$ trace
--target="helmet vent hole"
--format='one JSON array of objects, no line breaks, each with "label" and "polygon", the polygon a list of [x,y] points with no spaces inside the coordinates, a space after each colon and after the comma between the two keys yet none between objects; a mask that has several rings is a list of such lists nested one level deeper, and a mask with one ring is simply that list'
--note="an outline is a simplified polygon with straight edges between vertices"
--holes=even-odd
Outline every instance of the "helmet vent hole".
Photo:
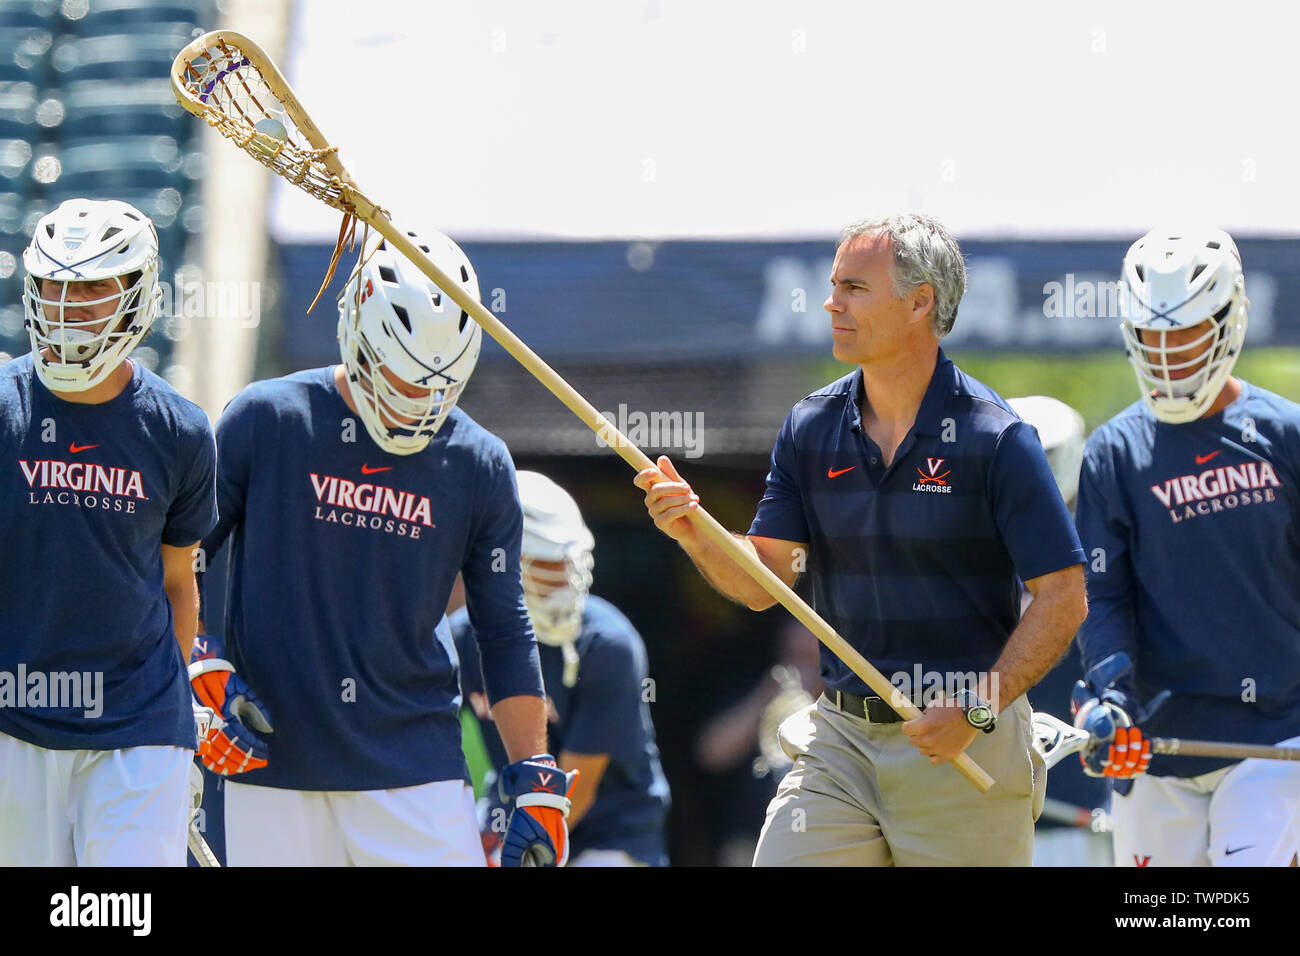
[{"label": "helmet vent hole", "polygon": [[438,292],[433,292],[430,296],[433,307],[440,309],[441,307],[441,294]]},{"label": "helmet vent hole", "polygon": [[1136,271],[1139,281],[1145,281],[1145,267],[1139,264],[1135,267]]},{"label": "helmet vent hole", "polygon": [[139,221],[141,217],[138,216],[133,213],[124,211],[123,215],[134,220]]},{"label": "helmet vent hole", "polygon": [[52,223],[46,225],[47,234],[50,238],[54,238],[54,227]]},{"label": "helmet vent hole", "polygon": [[386,240],[381,239],[377,247],[377,250],[386,250]]},{"label": "helmet vent hole", "polygon": [[459,326],[459,331],[463,332],[466,326],[469,319],[468,313],[462,310]]},{"label": "helmet vent hole", "polygon": [[87,216],[89,214],[85,211],[82,211],[78,213],[78,218],[83,218]]},{"label": "helmet vent hole", "polygon": [[418,248],[427,254],[431,254],[431,250],[429,246],[422,243]]},{"label": "helmet vent hole", "polygon": [[385,282],[392,284],[397,284],[397,278],[394,270],[388,266],[380,265],[378,269],[381,279]]},{"label": "helmet vent hole", "polygon": [[105,241],[115,235],[122,231],[120,227],[112,226],[108,226],[101,237],[101,241]]},{"label": "helmet vent hole", "polygon": [[1213,318],[1217,321],[1222,321],[1229,313],[1231,309],[1232,303],[1230,301],[1214,314]]},{"label": "helmet vent hole", "polygon": [[394,305],[392,307],[398,318],[408,333],[412,332],[412,328],[406,308],[400,306]]},{"label": "helmet vent hole", "polygon": [[1205,270],[1205,264],[1197,264],[1194,269],[1191,276],[1191,281],[1195,281],[1198,276]]},{"label": "helmet vent hole", "polygon": [[1211,240],[1206,243],[1207,248],[1213,249],[1217,250],[1221,248],[1221,244],[1216,240]]},{"label": "helmet vent hole", "polygon": [[468,283],[470,280],[469,274],[467,268],[462,264],[460,267],[460,271],[461,277],[463,282]]}]

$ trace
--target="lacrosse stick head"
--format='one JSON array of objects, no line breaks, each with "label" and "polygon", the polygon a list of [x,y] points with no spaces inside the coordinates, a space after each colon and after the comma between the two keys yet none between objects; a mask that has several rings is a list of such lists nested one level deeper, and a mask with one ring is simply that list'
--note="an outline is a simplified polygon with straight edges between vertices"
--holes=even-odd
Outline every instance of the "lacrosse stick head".
[{"label": "lacrosse stick head", "polygon": [[760,718],[759,735],[760,756],[754,761],[754,772],[756,776],[785,773],[794,762],[782,747],[779,736],[781,724],[796,713],[814,703],[813,697],[804,689],[797,670],[778,663],[770,672],[772,679],[778,683],[781,689],[765,708]]},{"label": "lacrosse stick head", "polygon": [[171,77],[174,92],[181,106],[202,119],[262,164],[313,196],[346,213],[355,212],[352,196],[355,187],[335,152],[302,108],[288,83],[268,55],[251,39],[230,31],[214,31],[201,36],[182,50],[173,61]]},{"label": "lacrosse stick head", "polygon": [[1032,718],[1033,745],[1043,759],[1048,769],[1056,765],[1067,755],[1081,751],[1087,748],[1091,740],[1089,733],[1045,712],[1034,712]]}]

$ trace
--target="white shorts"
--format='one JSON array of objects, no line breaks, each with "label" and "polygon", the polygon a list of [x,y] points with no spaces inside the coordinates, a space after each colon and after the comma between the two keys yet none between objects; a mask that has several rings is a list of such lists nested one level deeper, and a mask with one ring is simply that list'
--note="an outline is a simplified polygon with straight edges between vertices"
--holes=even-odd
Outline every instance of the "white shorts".
[{"label": "white shorts", "polygon": [[42,866],[185,866],[190,805],[190,779],[193,751],[171,746],[148,746],[115,750],[48,750],[0,733],[0,865]]},{"label": "white shorts", "polygon": [[[1196,778],[1137,776],[1128,796],[1113,795],[1111,810],[1117,866],[1289,866],[1300,851],[1300,762],[1249,759]],[[1300,736],[1281,742],[1281,746],[1300,747]]]},{"label": "white shorts", "polygon": [[476,820],[473,792],[462,780],[441,781],[397,789],[362,791],[302,791],[247,785],[227,779],[223,788],[226,849],[228,866],[484,866],[486,862]]}]

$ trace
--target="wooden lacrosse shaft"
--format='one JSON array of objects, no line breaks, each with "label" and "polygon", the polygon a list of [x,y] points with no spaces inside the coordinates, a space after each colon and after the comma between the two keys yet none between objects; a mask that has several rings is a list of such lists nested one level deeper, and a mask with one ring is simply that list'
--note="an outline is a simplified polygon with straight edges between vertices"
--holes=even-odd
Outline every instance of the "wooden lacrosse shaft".
[{"label": "wooden lacrosse shaft", "polygon": [[1155,737],[1150,739],[1152,753],[1166,755],[1209,757],[1233,759],[1247,759],[1252,758],[1282,760],[1300,760],[1300,749],[1258,744],[1235,743]]},{"label": "wooden lacrosse shaft", "polygon": [[[638,471],[656,466],[647,456],[455,280],[443,273],[381,210],[361,192],[340,161],[336,152],[311,119],[270,57],[250,39],[232,31],[216,31],[197,38],[178,55],[171,71],[181,105],[201,116],[201,110],[183,94],[185,65],[227,36],[257,66],[287,114],[314,148],[326,151],[321,158],[326,167],[343,185],[339,206],[373,227],[443,290],[533,376],[572,411],[592,431],[606,440],[625,461]],[[901,716],[912,720],[922,713],[840,635],[706,511],[702,507],[688,515],[698,528],[776,599]],[[995,781],[964,752],[950,762],[982,792],[987,792]]]}]

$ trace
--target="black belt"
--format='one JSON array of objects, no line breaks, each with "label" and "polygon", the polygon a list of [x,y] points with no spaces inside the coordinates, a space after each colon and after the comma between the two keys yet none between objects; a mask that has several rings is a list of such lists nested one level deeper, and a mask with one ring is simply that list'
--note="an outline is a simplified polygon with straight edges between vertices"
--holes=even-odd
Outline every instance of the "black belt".
[{"label": "black belt", "polygon": [[845,692],[828,689],[822,694],[828,702],[842,711],[875,723],[887,723],[900,722],[905,720],[881,698],[873,696],[866,697]]}]

